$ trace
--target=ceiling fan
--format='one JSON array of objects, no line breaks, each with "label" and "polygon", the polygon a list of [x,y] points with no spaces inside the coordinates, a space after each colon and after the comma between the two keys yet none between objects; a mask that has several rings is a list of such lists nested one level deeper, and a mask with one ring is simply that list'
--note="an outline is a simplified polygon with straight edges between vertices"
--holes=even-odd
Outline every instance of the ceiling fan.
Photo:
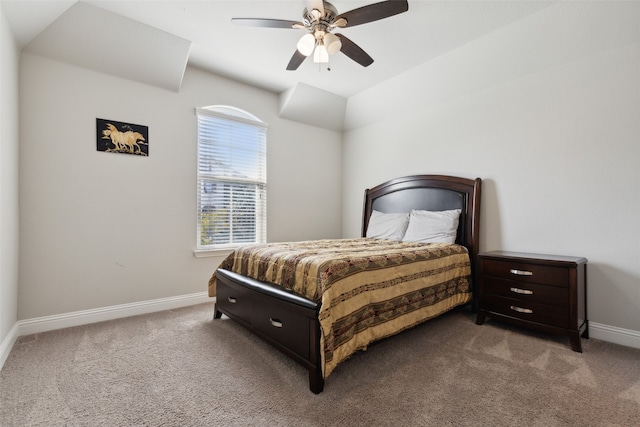
[{"label": "ceiling fan", "polygon": [[331,3],[321,0],[305,0],[306,7],[303,12],[303,22],[274,19],[252,18],[233,18],[232,22],[238,25],[271,28],[305,29],[309,32],[298,41],[296,49],[287,66],[286,70],[296,70],[312,52],[315,63],[329,63],[329,56],[341,52],[362,66],[367,67],[373,63],[373,59],[361,48],[344,35],[331,33],[336,28],[347,28],[382,19],[408,11],[408,2],[404,0],[389,0],[365,6],[340,14]]}]

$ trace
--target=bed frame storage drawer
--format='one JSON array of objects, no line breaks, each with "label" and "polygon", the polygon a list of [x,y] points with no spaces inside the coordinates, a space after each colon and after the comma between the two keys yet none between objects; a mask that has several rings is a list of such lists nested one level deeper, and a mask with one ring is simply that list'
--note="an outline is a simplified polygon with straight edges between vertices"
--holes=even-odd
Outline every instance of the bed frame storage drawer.
[{"label": "bed frame storage drawer", "polygon": [[251,323],[257,329],[285,346],[303,358],[309,359],[309,318],[295,313],[287,308],[288,304],[275,300],[277,301],[271,301],[267,304],[255,305]]},{"label": "bed frame storage drawer", "polygon": [[223,312],[237,316],[243,319],[248,319],[253,311],[251,298],[248,292],[243,288],[232,283],[226,283],[217,285],[216,308],[218,309],[222,309]]}]

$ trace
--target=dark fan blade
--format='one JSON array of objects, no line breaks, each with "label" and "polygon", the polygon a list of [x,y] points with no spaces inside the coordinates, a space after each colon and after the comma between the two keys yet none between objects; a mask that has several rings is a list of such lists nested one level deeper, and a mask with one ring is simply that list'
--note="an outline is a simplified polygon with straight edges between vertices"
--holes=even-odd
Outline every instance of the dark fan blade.
[{"label": "dark fan blade", "polygon": [[257,27],[274,28],[304,28],[304,25],[302,23],[295,21],[272,19],[250,18],[232,18],[232,22],[237,25]]},{"label": "dark fan blade", "polygon": [[290,60],[289,64],[288,64],[286,69],[292,71],[297,69],[307,57],[306,56],[302,54],[296,49],[296,50]]},{"label": "dark fan blade", "polygon": [[305,0],[306,7],[308,12],[310,12],[315,9],[319,11],[321,16],[325,15],[324,14],[324,10],[323,1],[321,0]]},{"label": "dark fan blade", "polygon": [[382,19],[408,11],[408,2],[405,0],[388,0],[354,9],[337,16],[334,20],[335,21],[343,17],[348,23],[343,27],[351,27]]},{"label": "dark fan blade", "polygon": [[334,34],[341,39],[342,46],[340,51],[356,62],[365,67],[371,65],[374,61],[366,52],[353,42],[345,36],[341,34]]}]

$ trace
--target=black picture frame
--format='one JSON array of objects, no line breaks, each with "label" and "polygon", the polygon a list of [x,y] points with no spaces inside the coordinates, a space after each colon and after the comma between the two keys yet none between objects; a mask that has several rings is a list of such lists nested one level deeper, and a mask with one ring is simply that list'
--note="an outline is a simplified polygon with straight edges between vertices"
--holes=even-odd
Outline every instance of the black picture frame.
[{"label": "black picture frame", "polygon": [[142,156],[149,156],[149,143],[148,126],[132,124],[118,121],[96,118],[96,137],[97,151],[130,154]]}]

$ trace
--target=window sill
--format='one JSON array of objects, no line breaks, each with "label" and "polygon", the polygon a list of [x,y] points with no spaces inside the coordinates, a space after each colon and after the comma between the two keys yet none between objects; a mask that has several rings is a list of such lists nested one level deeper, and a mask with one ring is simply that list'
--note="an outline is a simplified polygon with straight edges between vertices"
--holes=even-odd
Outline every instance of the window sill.
[{"label": "window sill", "polygon": [[236,247],[224,247],[226,248],[210,249],[195,249],[193,252],[196,258],[210,257],[221,256],[226,256],[230,254]]}]

